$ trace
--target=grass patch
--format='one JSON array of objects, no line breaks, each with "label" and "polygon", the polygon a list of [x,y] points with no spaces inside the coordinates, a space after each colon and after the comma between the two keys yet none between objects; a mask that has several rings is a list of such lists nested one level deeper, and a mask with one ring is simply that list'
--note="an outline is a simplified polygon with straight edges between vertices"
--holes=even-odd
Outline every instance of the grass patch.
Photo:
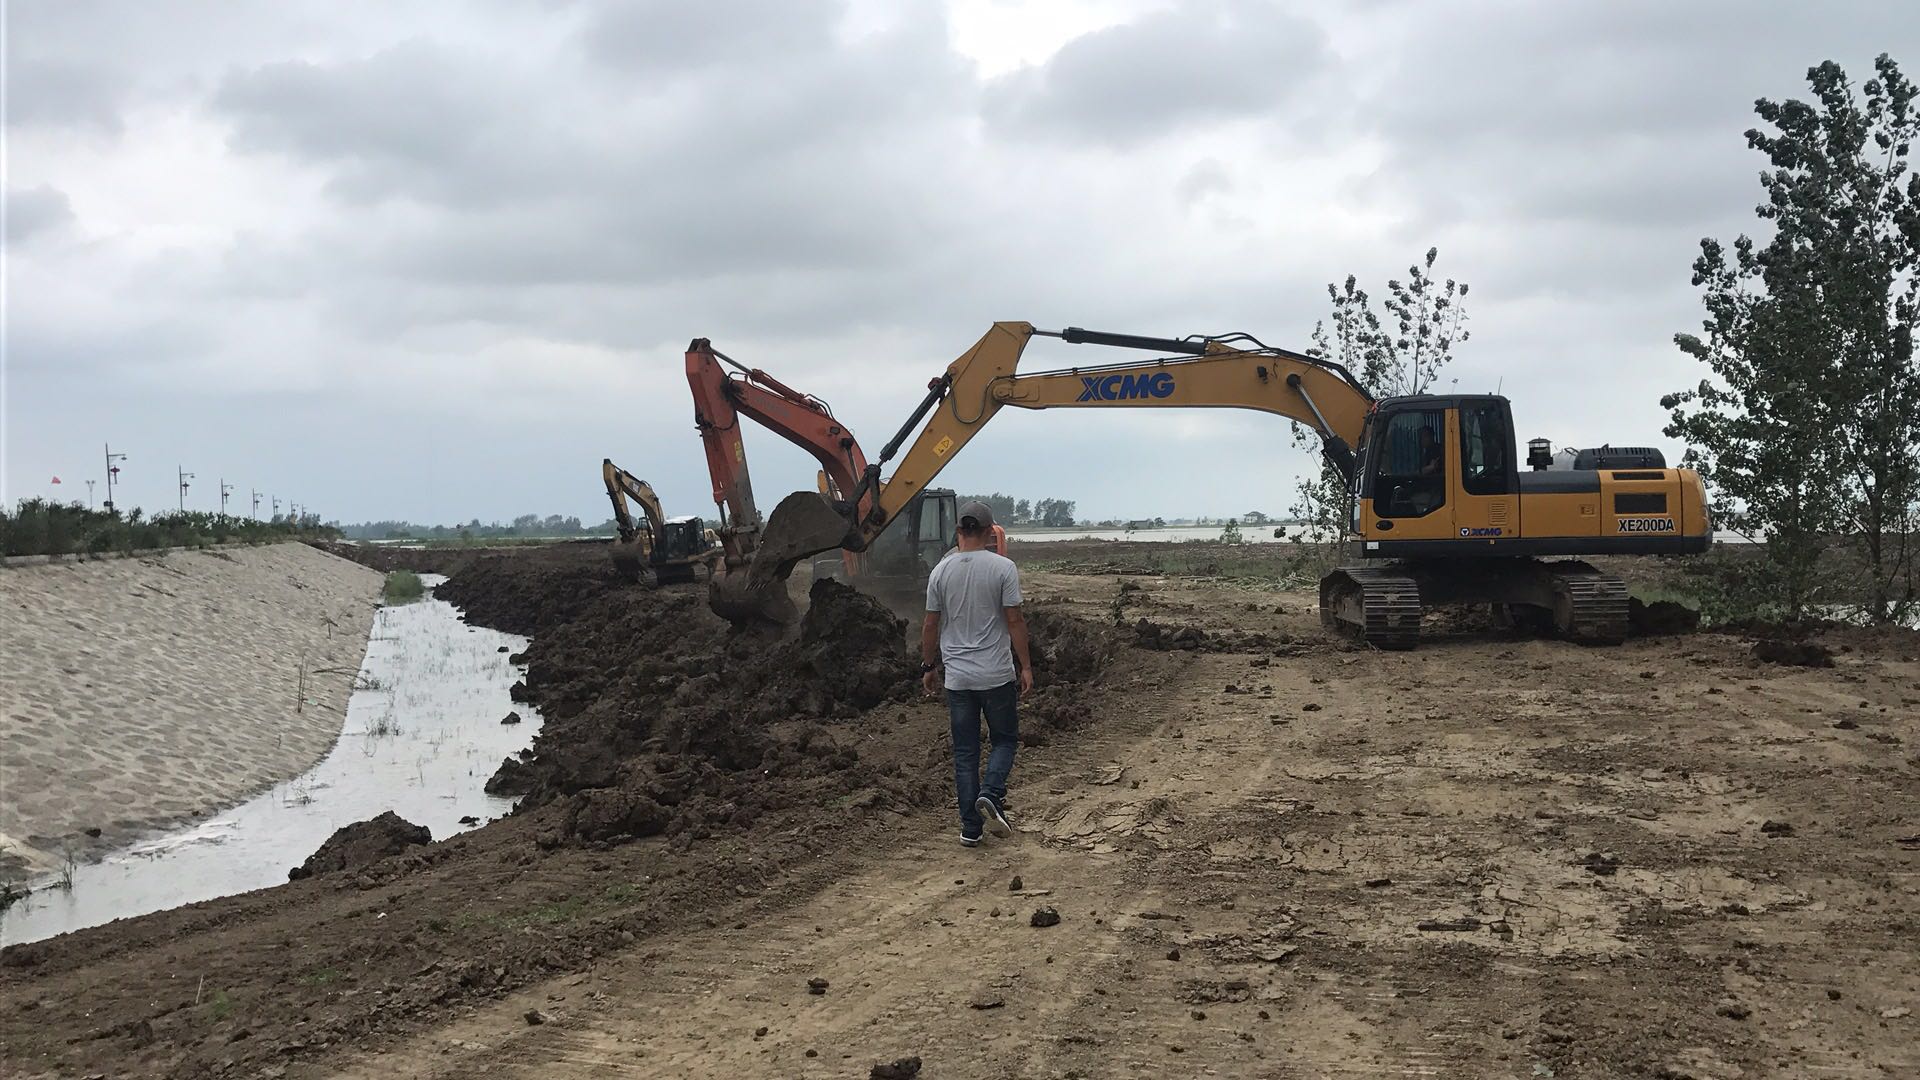
[{"label": "grass patch", "polygon": [[418,573],[405,570],[397,570],[388,573],[383,586],[383,599],[390,604],[403,604],[420,599],[425,594],[425,587]]},{"label": "grass patch", "polygon": [[209,1020],[217,1022],[225,1019],[232,1014],[234,1002],[225,990],[217,990],[207,1002],[206,1010]]}]

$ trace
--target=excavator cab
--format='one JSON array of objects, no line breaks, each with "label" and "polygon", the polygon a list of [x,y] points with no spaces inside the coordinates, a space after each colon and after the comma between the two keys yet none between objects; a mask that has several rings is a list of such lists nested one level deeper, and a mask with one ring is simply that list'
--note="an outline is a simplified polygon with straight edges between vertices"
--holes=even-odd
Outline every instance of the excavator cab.
[{"label": "excavator cab", "polygon": [[1627,635],[1629,596],[1623,581],[1577,559],[1553,556],[1675,554],[1704,551],[1712,541],[1704,490],[1693,471],[1667,468],[1658,449],[1585,451],[1572,469],[1557,469],[1544,439],[1521,471],[1509,402],[1498,395],[1420,395],[1382,399],[1368,412],[1353,473],[1350,553],[1357,561],[1332,572],[1321,583],[1323,621],[1358,633],[1379,647],[1406,648],[1417,640],[1422,606],[1451,603],[1490,604],[1499,617],[1593,643],[1617,643]]},{"label": "excavator cab", "polygon": [[956,542],[957,495],[950,489],[929,489],[916,495],[865,551],[839,550],[813,559],[814,578],[831,577],[840,580],[871,578],[889,585],[904,584],[917,588]]}]

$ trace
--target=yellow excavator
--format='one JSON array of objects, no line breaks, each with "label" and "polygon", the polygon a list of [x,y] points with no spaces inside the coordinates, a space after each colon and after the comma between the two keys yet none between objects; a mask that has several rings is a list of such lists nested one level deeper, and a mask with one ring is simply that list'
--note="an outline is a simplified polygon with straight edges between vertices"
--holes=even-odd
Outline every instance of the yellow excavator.
[{"label": "yellow excavator", "polygon": [[[699,517],[666,518],[659,498],[647,482],[616,466],[610,459],[603,459],[603,479],[612,506],[618,537],[611,546],[611,556],[618,573],[630,580],[642,580],[649,569],[655,582],[662,585],[696,581],[699,567],[706,566],[711,576],[713,565],[723,554],[713,531],[705,528]],[[628,506],[629,498],[640,507],[644,522],[636,522]]]},{"label": "yellow excavator", "polygon": [[[1623,581],[1571,556],[1692,553],[1707,550],[1713,534],[1702,482],[1693,470],[1667,468],[1657,448],[1605,448],[1580,452],[1572,469],[1555,469],[1547,440],[1531,440],[1522,470],[1508,400],[1498,395],[1446,394],[1374,398],[1346,369],[1329,361],[1269,346],[1245,334],[1170,339],[1083,330],[1044,331],[1024,322],[999,322],[932,382],[924,399],[844,501],[796,491],[769,516],[751,571],[733,576],[730,610],[749,610],[760,592],[781,584],[797,560],[835,547],[862,551],[1001,408],[1242,408],[1272,413],[1307,425],[1321,436],[1323,454],[1346,480],[1353,508],[1345,549],[1351,558],[1319,583],[1322,622],[1382,648],[1411,648],[1418,641],[1423,605],[1483,602],[1519,622],[1551,627],[1577,641],[1605,644],[1625,639],[1629,598]],[[1163,354],[1154,359],[1020,374],[1015,368],[1034,337]],[[880,472],[911,435],[914,442],[884,483]]]}]

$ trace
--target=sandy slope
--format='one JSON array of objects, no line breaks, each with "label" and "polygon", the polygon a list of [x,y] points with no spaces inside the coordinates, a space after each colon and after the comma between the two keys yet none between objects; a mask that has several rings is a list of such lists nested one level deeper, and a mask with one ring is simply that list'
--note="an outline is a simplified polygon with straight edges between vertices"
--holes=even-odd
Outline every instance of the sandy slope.
[{"label": "sandy slope", "polygon": [[82,830],[103,829],[95,844],[111,844],[138,829],[233,803],[272,782],[300,773],[327,752],[339,732],[351,684],[363,654],[381,577],[366,568],[298,543],[0,571],[0,687],[0,843],[44,866],[68,845],[89,846]]}]

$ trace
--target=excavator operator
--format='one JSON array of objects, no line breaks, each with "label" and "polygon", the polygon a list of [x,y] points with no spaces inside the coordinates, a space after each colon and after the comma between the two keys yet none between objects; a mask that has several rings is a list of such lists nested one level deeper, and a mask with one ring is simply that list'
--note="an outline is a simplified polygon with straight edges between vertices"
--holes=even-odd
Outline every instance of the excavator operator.
[{"label": "excavator operator", "polygon": [[[1017,699],[1032,688],[1032,668],[1017,569],[1011,561],[987,548],[995,526],[990,508],[979,502],[969,502],[958,509],[957,548],[942,559],[930,574],[922,632],[923,686],[930,697],[943,684],[950,716],[957,805],[961,820],[961,844],[976,847],[986,829],[1003,838],[1014,831],[1006,815],[1006,791],[1018,740]],[[983,778],[981,768],[980,726],[984,716],[991,744]]]}]

